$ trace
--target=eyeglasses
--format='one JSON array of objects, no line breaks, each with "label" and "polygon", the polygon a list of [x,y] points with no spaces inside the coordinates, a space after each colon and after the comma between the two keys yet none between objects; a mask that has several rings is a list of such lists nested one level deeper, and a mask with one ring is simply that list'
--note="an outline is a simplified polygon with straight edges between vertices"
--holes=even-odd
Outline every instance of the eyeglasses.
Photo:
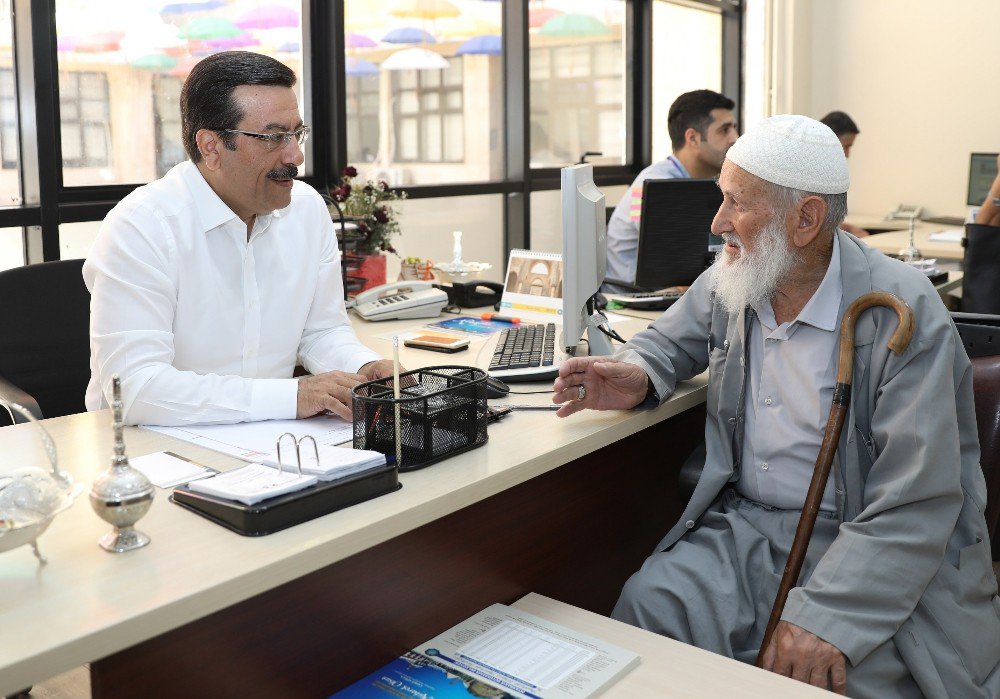
[{"label": "eyeglasses", "polygon": [[233,129],[217,129],[216,131],[220,133],[228,133],[239,134],[260,140],[265,143],[266,150],[275,150],[288,144],[295,140],[300,147],[304,145],[309,135],[311,128],[307,126],[303,126],[292,132],[259,133]]}]

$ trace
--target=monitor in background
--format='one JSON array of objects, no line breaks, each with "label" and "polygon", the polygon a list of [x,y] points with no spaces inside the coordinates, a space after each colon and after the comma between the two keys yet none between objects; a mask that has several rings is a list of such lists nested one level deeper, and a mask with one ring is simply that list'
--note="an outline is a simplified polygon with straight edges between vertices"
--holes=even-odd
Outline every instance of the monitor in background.
[{"label": "monitor in background", "polygon": [[972,153],[970,159],[970,165],[967,195],[967,205],[972,206],[981,206],[985,200],[992,184],[997,176],[997,153]]},{"label": "monitor in background", "polygon": [[563,333],[562,346],[572,355],[586,330],[591,355],[610,355],[612,351],[610,339],[599,328],[600,323],[590,320],[596,305],[594,299],[604,280],[606,268],[606,230],[605,197],[593,182],[593,165],[584,164],[562,168],[561,175],[563,285]]},{"label": "monitor in background", "polygon": [[723,201],[723,195],[714,179],[649,179],[644,182],[635,285],[642,288],[657,289],[680,285],[689,286],[711,263],[712,253],[722,241],[710,233],[711,224]]}]

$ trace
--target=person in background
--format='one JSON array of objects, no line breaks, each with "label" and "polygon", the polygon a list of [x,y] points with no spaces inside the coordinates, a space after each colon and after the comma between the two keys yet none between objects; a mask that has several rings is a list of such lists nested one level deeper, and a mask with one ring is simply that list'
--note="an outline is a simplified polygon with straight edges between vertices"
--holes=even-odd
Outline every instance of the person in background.
[{"label": "person in background", "polygon": [[[827,126],[835,133],[843,148],[845,157],[849,157],[851,149],[860,130],[854,121],[847,113],[840,111],[831,111],[819,121]],[[840,228],[860,238],[870,236],[869,232],[862,228],[848,223],[843,223]]]},{"label": "person in background", "polygon": [[998,174],[990,188],[985,199],[976,216],[975,223],[980,224],[1000,227],[1000,157],[999,155],[997,160],[998,170]]},{"label": "person in background", "polygon": [[[766,669],[859,699],[996,699],[1000,694],[1000,605],[985,518],[986,486],[980,460],[970,361],[941,298],[921,271],[884,255],[838,229],[847,209],[848,165],[839,142],[827,127],[804,116],[780,115],[755,125],[730,149],[718,181],[724,197],[711,229],[726,240],[717,260],[670,309],[611,357],[572,357],[561,365],[553,396],[561,418],[585,409],[616,410],[663,403],[679,384],[708,370],[705,468],[680,518],[625,586],[611,617],[729,657],[752,663],[760,648],[834,400],[847,402],[848,413],[804,563],[763,660]],[[862,314],[855,325],[853,387],[845,393],[837,382],[840,327],[851,303],[874,290],[892,293],[911,306],[914,322],[913,338],[898,356],[886,347],[899,322],[894,311],[879,306]]]},{"label": "person in background", "polygon": [[[338,248],[329,213],[319,193],[295,178],[304,158],[301,148],[309,132],[298,111],[294,71],[272,58],[257,53],[234,51],[211,55],[194,66],[181,92],[182,136],[189,160],[176,165],[161,179],[134,190],[106,216],[82,272],[91,296],[91,379],[85,398],[89,411],[109,406],[113,375],[120,376],[126,423],[171,425],[303,418],[327,411],[351,420],[351,389],[360,382],[392,375],[392,364],[359,342],[346,314]],[[295,379],[292,372],[299,361],[313,375]]]},{"label": "person in background", "polygon": [[735,104],[732,100],[714,91],[704,89],[684,93],[675,100],[669,109],[667,125],[673,153],[662,161],[652,164],[641,171],[614,210],[607,228],[607,262],[606,277],[632,284],[635,280],[643,182],[647,179],[702,178],[718,176],[726,153],[739,136],[733,111]]}]

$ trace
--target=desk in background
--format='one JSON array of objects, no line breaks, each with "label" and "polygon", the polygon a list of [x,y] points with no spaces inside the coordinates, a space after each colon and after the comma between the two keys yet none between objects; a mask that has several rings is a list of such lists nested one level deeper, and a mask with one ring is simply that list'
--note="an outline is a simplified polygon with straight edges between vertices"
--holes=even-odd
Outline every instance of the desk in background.
[{"label": "desk in background", "polygon": [[[605,615],[611,608],[621,588],[680,514],[674,487],[677,469],[704,434],[705,377],[698,377],[656,410],[580,414],[562,421],[550,412],[516,412],[491,427],[487,445],[401,477],[401,490],[262,538],[241,537],[169,502],[163,489],[138,527],[153,538],[149,547],[118,556],[103,552],[95,541],[109,527],[92,512],[85,494],[55,520],[39,542],[50,563],[40,568],[27,546],[0,555],[0,695],[90,662],[93,697],[130,696],[324,696],[357,680],[407,649],[495,602],[510,603],[532,591]],[[45,420],[59,449],[61,466],[87,488],[109,462],[112,441],[109,410]],[[124,438],[131,457],[166,449],[212,467],[230,469],[242,461],[148,431],[128,427]],[[33,424],[0,428],[0,472],[47,461]],[[355,321],[361,339],[385,356],[391,355],[389,333],[416,325],[414,321],[370,323]],[[458,357],[404,349],[400,359],[408,368],[452,362],[474,363],[484,340]],[[550,394],[509,396],[510,402],[550,401]],[[628,336],[648,323],[638,319],[617,325]],[[517,390],[547,390],[548,383]]]},{"label": "desk in background", "polygon": [[[866,244],[885,253],[896,255],[903,249],[909,246],[909,238],[908,221],[877,219],[873,217],[857,216],[849,216],[846,221],[870,231],[881,231],[863,239]],[[926,258],[937,258],[941,260],[962,260],[964,252],[961,242],[943,241],[933,241],[929,239],[930,235],[941,231],[960,227],[916,221],[914,238],[916,246]]]}]

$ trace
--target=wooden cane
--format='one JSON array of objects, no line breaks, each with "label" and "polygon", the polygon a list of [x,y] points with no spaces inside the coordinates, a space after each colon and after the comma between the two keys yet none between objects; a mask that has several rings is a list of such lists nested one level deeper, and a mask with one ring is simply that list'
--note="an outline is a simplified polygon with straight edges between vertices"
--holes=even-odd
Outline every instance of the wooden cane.
[{"label": "wooden cane", "polygon": [[757,667],[763,667],[763,658],[782,614],[789,592],[797,582],[816,520],[850,401],[852,384],[855,324],[861,313],[872,306],[885,306],[895,311],[898,317],[898,325],[888,344],[888,348],[898,356],[908,345],[914,331],[914,315],[908,305],[895,295],[885,292],[871,292],[860,297],[851,304],[842,320],[838,363],[837,382],[824,434],[803,508],[756,663]]}]

